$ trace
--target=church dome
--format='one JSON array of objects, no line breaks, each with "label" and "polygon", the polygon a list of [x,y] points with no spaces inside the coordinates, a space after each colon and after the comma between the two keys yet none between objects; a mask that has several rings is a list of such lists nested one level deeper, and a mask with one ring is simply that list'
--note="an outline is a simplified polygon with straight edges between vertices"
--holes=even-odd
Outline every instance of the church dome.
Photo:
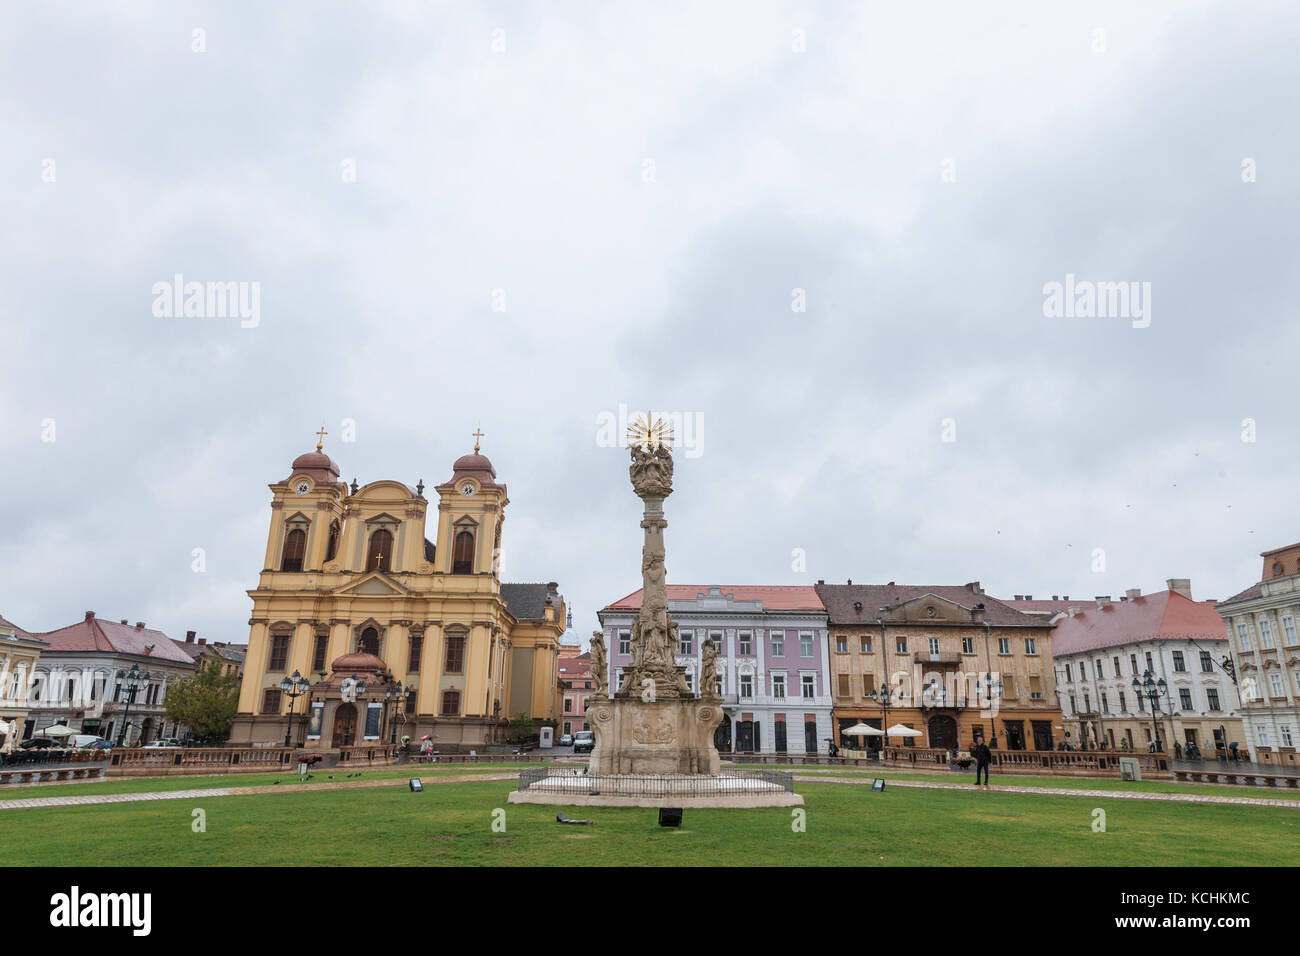
[{"label": "church dome", "polygon": [[453,466],[454,477],[461,477],[466,476],[479,477],[486,476],[487,480],[495,479],[496,475],[494,467],[487,457],[478,453],[471,453],[458,458]]},{"label": "church dome", "polygon": [[338,469],[334,462],[327,455],[320,451],[314,451],[300,456],[294,460],[292,467],[296,471],[303,471],[315,469],[324,469],[332,472],[337,475]]},{"label": "church dome", "polygon": [[331,672],[381,672],[386,670],[387,666],[383,660],[374,654],[362,652],[353,652],[335,659],[331,664]]},{"label": "church dome", "polygon": [[339,469],[337,465],[331,458],[318,448],[317,450],[301,455],[293,461],[291,475],[306,474],[318,483],[335,483],[339,481]]}]

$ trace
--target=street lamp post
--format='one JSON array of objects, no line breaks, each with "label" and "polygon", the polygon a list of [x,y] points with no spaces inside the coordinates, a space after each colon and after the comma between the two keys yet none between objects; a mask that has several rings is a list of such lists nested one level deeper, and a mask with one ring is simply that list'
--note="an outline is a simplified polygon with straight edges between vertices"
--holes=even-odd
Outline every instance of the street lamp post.
[{"label": "street lamp post", "polygon": [[866,699],[878,702],[882,710],[882,721],[884,734],[881,755],[884,760],[884,748],[888,746],[888,712],[891,708],[894,691],[892,684],[882,685],[879,690],[866,695]]},{"label": "street lamp post", "polygon": [[310,687],[310,683],[307,679],[302,677],[299,671],[295,670],[292,676],[285,676],[280,683],[280,687],[283,693],[289,697],[290,703],[284,747],[291,747],[292,724],[296,699],[306,693]]},{"label": "street lamp post", "polygon": [[137,663],[132,665],[129,672],[118,671],[117,677],[123,681],[123,688],[126,693],[126,705],[123,716],[123,724],[116,744],[121,747],[124,743],[129,722],[129,711],[138,690],[142,688],[148,690],[153,676],[147,671],[142,674]]},{"label": "street lamp post", "polygon": [[[1140,701],[1144,696],[1151,704],[1155,750],[1162,753],[1164,749],[1160,736],[1158,717],[1161,713],[1168,713],[1172,718],[1172,705],[1168,693],[1168,686],[1166,681],[1163,677],[1156,681],[1148,668],[1141,679],[1135,677],[1132,683],[1133,688]],[[1162,696],[1169,705],[1169,710],[1164,712],[1160,706]]]},{"label": "street lamp post", "polygon": [[986,694],[986,700],[990,705],[991,749],[997,750],[996,708],[992,706],[993,702],[1001,697],[1005,685],[1000,679],[994,680],[990,672],[986,672],[984,681]]},{"label": "street lamp post", "polygon": [[393,712],[391,721],[390,744],[396,746],[396,733],[399,716],[405,723],[405,718],[409,713],[416,691],[416,687],[404,687],[402,681],[398,680],[395,685],[390,684],[385,687],[385,697],[386,703],[393,703]]}]

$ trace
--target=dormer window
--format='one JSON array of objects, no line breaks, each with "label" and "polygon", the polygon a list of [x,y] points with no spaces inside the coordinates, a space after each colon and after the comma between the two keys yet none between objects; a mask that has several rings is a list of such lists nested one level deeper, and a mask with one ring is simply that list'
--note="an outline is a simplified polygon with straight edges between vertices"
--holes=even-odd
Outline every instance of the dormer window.
[{"label": "dormer window", "polygon": [[281,570],[288,572],[299,572],[303,570],[303,563],[305,552],[306,536],[305,531],[300,528],[295,528],[290,530],[286,536],[285,541]]},{"label": "dormer window", "polygon": [[393,537],[389,531],[382,529],[372,532],[367,557],[366,572],[375,570],[390,571],[392,567]]}]

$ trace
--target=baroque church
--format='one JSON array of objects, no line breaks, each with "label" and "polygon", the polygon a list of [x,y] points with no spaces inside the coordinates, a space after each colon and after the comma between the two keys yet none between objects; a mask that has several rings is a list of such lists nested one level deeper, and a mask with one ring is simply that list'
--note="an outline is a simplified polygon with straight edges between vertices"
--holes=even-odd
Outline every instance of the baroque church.
[{"label": "baroque church", "polygon": [[426,515],[431,510],[422,479],[414,489],[395,479],[348,486],[321,443],[294,461],[287,477],[269,486],[273,495],[264,565],[254,591],[248,651],[238,709],[230,739],[232,745],[285,743],[325,750],[432,736],[435,749],[446,752],[505,742],[508,721],[522,713],[553,728],[560,717],[563,687],[557,664],[567,611],[556,583],[501,584],[498,573],[507,491],[488,458],[480,453],[477,434],[473,452],[455,460],[450,478],[436,488],[436,532],[428,538]]}]

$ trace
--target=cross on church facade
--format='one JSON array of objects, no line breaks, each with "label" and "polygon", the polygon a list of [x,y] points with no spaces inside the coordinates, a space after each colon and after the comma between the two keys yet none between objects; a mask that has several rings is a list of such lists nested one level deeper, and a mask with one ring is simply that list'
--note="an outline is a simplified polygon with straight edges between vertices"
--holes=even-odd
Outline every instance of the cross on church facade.
[{"label": "cross on church facade", "polygon": [[478,453],[480,449],[479,439],[485,435],[481,431],[481,426],[476,432],[472,433],[476,440],[475,442],[474,449],[475,453]]},{"label": "cross on church facade", "polygon": [[323,442],[323,437],[328,434],[323,425],[322,428],[316,433],[318,436],[318,442],[316,447],[318,452],[322,450]]}]

